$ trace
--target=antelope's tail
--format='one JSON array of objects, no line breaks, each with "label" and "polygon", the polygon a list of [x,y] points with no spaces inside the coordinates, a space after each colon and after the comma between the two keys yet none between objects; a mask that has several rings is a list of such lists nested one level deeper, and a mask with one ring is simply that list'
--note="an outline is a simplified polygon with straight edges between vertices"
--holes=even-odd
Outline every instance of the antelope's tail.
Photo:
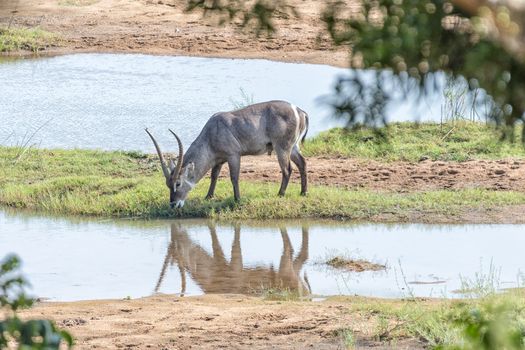
[{"label": "antelope's tail", "polygon": [[305,111],[301,110],[301,111],[304,115],[306,128],[305,127],[305,131],[301,139],[301,144],[304,144],[305,139],[307,135],[309,127],[309,119],[308,115]]}]

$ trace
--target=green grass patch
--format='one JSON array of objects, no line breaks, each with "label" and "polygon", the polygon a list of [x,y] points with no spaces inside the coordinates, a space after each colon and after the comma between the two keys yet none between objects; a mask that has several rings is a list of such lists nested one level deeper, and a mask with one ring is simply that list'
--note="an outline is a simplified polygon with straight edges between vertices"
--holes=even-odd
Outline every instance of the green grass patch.
[{"label": "green grass patch", "polygon": [[[386,137],[386,141],[380,137],[371,128],[359,128],[354,130],[341,128],[335,128],[322,133],[305,143],[303,153],[307,156],[336,156],[393,161],[401,160],[414,162],[424,159],[452,161],[463,161],[476,159],[525,158],[525,149],[517,137],[514,143],[500,141],[501,131],[490,125],[475,122],[459,121],[454,123],[441,124],[435,123],[392,123],[386,128],[379,129]],[[521,132],[521,126],[515,131],[518,136]]]},{"label": "green grass patch", "polygon": [[299,184],[291,184],[284,198],[277,197],[279,183],[262,183],[240,182],[242,199],[239,204],[233,200],[230,180],[220,180],[217,187],[215,200],[204,200],[209,183],[209,179],[203,179],[191,193],[185,207],[181,210],[170,210],[168,203],[168,190],[165,185],[158,161],[155,157],[133,152],[109,152],[82,150],[51,150],[29,149],[24,152],[14,147],[0,147],[0,205],[48,212],[54,214],[152,218],[157,217],[203,217],[225,219],[335,218],[365,220],[382,213],[395,213],[400,220],[414,212],[421,213],[454,215],[464,210],[502,207],[509,205],[525,204],[525,193],[471,189],[456,191],[446,190],[410,193],[385,193],[366,190],[343,190],[335,187],[313,186],[307,197],[300,196]]},{"label": "green grass patch", "polygon": [[385,300],[366,298],[359,298],[353,302],[348,311],[352,313],[357,313],[369,320],[368,324],[373,328],[373,336],[377,341],[394,344],[401,339],[416,339],[428,348],[433,349],[454,349],[458,350],[477,349],[525,349],[525,301],[523,290],[499,294],[495,294],[479,299],[449,300],[444,299],[436,300],[429,300],[413,299],[401,301],[397,300]]},{"label": "green grass patch", "polygon": [[50,46],[57,45],[59,41],[58,35],[45,31],[39,28],[0,28],[0,52],[8,52],[20,50],[28,50],[36,53]]}]

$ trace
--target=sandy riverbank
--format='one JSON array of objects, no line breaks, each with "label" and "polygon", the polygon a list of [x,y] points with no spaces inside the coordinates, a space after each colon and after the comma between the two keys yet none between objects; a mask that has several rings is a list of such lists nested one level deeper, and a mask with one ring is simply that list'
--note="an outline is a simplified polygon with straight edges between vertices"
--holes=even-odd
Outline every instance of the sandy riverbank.
[{"label": "sandy riverbank", "polygon": [[[60,46],[46,50],[44,54],[61,54],[85,52],[110,52],[238,58],[260,58],[290,62],[302,62],[343,66],[347,66],[347,51],[343,48],[334,49],[324,33],[324,25],[319,18],[325,3],[317,1],[292,0],[288,2],[297,7],[301,18],[278,18],[275,23],[280,30],[271,38],[263,36],[254,41],[254,34],[241,30],[235,23],[220,27],[216,26],[211,18],[204,18],[198,13],[188,14],[184,12],[185,1],[160,0],[3,0],[0,4],[0,25],[6,25],[11,21],[13,26],[24,27],[39,27],[44,30],[59,34],[62,39]],[[24,54],[24,52],[15,52],[10,55]]]}]

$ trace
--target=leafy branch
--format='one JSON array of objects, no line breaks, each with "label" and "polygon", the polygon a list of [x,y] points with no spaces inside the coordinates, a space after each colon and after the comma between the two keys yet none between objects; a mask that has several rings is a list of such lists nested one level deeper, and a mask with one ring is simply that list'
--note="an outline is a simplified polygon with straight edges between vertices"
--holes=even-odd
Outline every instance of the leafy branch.
[{"label": "leafy branch", "polygon": [[298,17],[298,13],[294,7],[290,5],[284,0],[258,0],[254,1],[232,0],[187,0],[186,12],[191,12],[201,8],[204,16],[208,16],[212,15],[218,17],[220,25],[231,22],[238,21],[241,28],[253,28],[257,37],[265,31],[268,36],[277,31],[277,29],[274,23],[274,18],[291,16]]},{"label": "leafy branch", "polygon": [[0,264],[0,308],[5,311],[6,317],[0,321],[0,349],[10,348],[13,342],[17,344],[17,348],[22,350],[39,349],[43,349],[50,350],[62,348],[70,348],[73,344],[73,338],[68,332],[58,329],[52,321],[46,320],[35,320],[23,321],[16,315],[19,309],[27,308],[33,305],[34,300],[26,295],[24,289],[30,285],[20,273],[21,261],[16,255],[9,255]]}]

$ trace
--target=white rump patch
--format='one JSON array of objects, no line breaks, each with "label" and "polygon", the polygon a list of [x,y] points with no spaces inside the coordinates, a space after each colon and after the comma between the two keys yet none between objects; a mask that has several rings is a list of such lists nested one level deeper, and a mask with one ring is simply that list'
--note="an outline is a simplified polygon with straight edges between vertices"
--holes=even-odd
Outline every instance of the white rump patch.
[{"label": "white rump patch", "polygon": [[302,132],[300,128],[301,122],[298,110],[296,106],[294,104],[290,103],[290,105],[292,109],[296,119],[298,128],[297,133],[297,138],[294,144],[299,148],[299,145]]},{"label": "white rump patch", "polygon": [[300,120],[297,108],[294,104],[290,104],[291,107],[293,111],[295,116],[298,123],[299,126],[300,124]]}]

